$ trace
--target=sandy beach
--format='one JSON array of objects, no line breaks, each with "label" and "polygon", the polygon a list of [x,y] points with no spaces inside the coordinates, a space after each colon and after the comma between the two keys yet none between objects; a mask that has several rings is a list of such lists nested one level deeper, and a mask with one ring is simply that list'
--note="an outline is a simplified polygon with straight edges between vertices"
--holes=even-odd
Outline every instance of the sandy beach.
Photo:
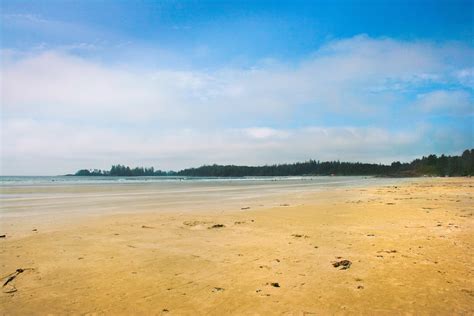
[{"label": "sandy beach", "polygon": [[[279,195],[258,195],[246,200],[229,193],[229,199],[221,204],[210,198],[201,197],[191,213],[184,204],[159,210],[151,203],[142,202],[134,211],[133,198],[122,202],[119,198],[106,201],[107,207],[115,211],[100,215],[74,217],[54,216],[43,222],[3,217],[0,234],[7,234],[0,241],[0,273],[4,284],[11,275],[17,276],[2,288],[0,295],[0,315],[62,314],[89,314],[224,315],[228,314],[251,315],[308,315],[349,314],[388,315],[398,314],[435,315],[472,315],[474,311],[474,274],[473,245],[474,180],[470,178],[418,178],[395,184],[360,187],[337,187],[315,190],[292,191]],[[66,195],[60,206],[75,205]]]}]

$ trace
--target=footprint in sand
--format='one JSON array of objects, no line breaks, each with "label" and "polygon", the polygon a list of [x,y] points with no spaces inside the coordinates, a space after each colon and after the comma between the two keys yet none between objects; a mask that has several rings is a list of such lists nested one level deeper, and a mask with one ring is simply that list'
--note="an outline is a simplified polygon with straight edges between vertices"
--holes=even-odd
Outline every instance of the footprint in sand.
[{"label": "footprint in sand", "polygon": [[184,224],[183,225],[188,227],[191,229],[197,230],[201,229],[205,229],[208,224],[213,223],[209,221],[186,221],[182,223]]}]

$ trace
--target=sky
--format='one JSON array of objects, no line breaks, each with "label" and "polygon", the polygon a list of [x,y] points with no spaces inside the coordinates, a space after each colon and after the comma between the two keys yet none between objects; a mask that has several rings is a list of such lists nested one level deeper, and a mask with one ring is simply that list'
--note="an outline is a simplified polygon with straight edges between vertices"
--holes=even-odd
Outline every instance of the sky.
[{"label": "sky", "polygon": [[454,155],[474,146],[473,122],[474,112],[474,1],[445,1],[156,1],[92,1],[18,1],[2,0],[0,13],[1,147],[0,171],[2,175],[53,175],[71,173],[83,168],[109,169],[111,165],[152,166],[165,171],[216,163],[256,165],[303,161],[310,159],[385,163],[405,161],[433,153]]}]

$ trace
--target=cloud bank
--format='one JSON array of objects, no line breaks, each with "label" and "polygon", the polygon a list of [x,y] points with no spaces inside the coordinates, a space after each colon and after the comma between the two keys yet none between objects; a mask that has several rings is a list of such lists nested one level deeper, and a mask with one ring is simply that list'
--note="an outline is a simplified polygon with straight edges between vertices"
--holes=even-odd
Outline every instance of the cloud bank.
[{"label": "cloud bank", "polygon": [[274,60],[261,61],[251,68],[191,69],[186,70],[154,69],[103,63],[80,57],[63,50],[34,51],[30,52],[3,51],[1,71],[2,103],[2,174],[54,174],[70,172],[83,167],[107,168],[113,163],[127,163],[135,165],[150,165],[165,169],[195,166],[205,163],[236,163],[255,164],[287,162],[309,159],[332,159],[386,162],[397,159],[405,160],[429,152],[454,152],[473,146],[472,129],[473,97],[473,49],[462,44],[401,41],[388,38],[373,38],[362,36],[332,41],[298,63],[286,63]]}]

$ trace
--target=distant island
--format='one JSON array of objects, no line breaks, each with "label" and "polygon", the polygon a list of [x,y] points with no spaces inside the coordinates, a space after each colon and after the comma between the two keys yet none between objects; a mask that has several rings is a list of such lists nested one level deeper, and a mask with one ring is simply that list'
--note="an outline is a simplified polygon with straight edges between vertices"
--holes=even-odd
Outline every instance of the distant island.
[{"label": "distant island", "polygon": [[431,176],[472,176],[474,172],[474,149],[464,151],[460,156],[431,155],[414,160],[409,163],[394,162],[389,165],[368,163],[331,161],[323,162],[312,160],[297,163],[256,166],[218,165],[206,165],[196,168],[190,168],[177,171],[168,171],[156,170],[152,167],[148,168],[138,167],[132,168],[122,165],[113,165],[110,170],[84,169],[77,171],[73,176],[115,176],[130,177],[153,176],[180,176],[203,177],[235,177],[258,176],[289,176],[322,175],[355,176],[360,175],[404,177],[430,175]]}]

